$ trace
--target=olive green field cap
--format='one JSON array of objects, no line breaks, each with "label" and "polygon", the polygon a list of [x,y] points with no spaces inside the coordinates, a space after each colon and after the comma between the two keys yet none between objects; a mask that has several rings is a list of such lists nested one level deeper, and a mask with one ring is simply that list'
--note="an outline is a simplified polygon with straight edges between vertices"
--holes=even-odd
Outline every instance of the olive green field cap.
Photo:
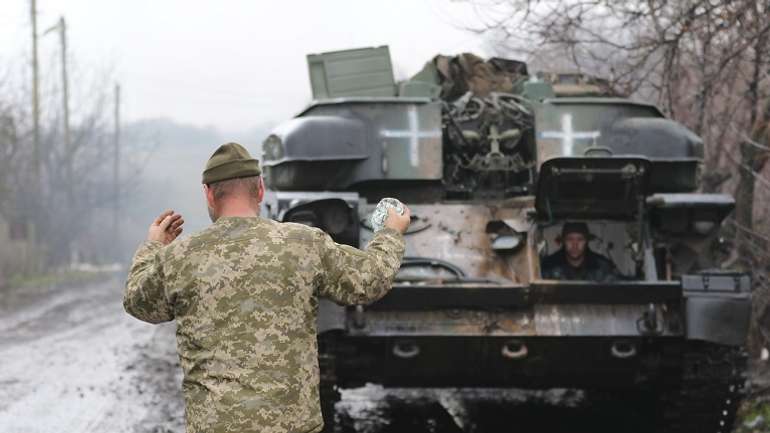
[{"label": "olive green field cap", "polygon": [[251,156],[245,147],[237,143],[227,143],[219,147],[213,154],[208,161],[202,175],[202,184],[209,184],[226,180],[245,177],[259,176],[261,172],[258,161]]}]

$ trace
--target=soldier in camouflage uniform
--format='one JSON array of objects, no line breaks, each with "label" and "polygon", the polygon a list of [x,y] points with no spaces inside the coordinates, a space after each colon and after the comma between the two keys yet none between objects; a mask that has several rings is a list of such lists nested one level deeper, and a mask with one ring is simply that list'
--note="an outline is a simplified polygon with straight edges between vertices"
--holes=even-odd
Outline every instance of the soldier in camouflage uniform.
[{"label": "soldier in camouflage uniform", "polygon": [[177,319],[177,348],[184,374],[183,389],[185,398],[187,431],[191,433],[259,432],[263,433],[318,432],[323,425],[319,402],[316,327],[316,314],[319,295],[343,304],[365,304],[377,300],[387,292],[398,269],[405,247],[403,235],[409,223],[409,212],[400,215],[391,210],[382,231],[377,232],[364,251],[335,243],[321,230],[298,224],[277,222],[259,217],[259,206],[264,190],[258,164],[241,145],[232,143],[221,146],[211,157],[203,174],[203,183],[213,224],[199,233],[178,242],[172,242],[182,231],[183,218],[168,210],[150,226],[148,239],[136,252],[126,284],[124,306],[128,313],[143,321],[157,323]]}]

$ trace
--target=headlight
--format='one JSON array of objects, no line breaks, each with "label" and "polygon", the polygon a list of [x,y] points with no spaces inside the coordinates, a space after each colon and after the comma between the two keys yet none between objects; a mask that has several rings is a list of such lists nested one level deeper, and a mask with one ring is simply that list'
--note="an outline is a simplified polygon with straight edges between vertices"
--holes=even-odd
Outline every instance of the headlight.
[{"label": "headlight", "polygon": [[707,221],[695,221],[693,224],[693,228],[695,232],[701,235],[705,235],[711,233],[714,229],[716,225],[714,221],[705,220]]},{"label": "headlight", "polygon": [[278,160],[282,159],[284,153],[281,139],[275,134],[271,134],[271,135],[267,137],[263,143],[263,160]]}]

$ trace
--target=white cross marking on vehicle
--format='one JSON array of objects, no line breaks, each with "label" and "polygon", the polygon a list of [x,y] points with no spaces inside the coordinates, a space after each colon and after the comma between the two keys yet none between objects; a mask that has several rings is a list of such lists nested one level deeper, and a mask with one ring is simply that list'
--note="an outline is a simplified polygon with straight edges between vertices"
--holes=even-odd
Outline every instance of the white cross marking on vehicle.
[{"label": "white cross marking on vehicle", "polygon": [[561,118],[562,131],[544,131],[540,133],[540,138],[547,138],[560,139],[562,142],[562,149],[563,155],[573,155],[574,147],[574,141],[582,139],[597,139],[600,135],[600,131],[590,131],[576,132],[573,130],[572,117],[572,113],[564,113]]},{"label": "white cross marking on vehicle", "polygon": [[382,130],[380,135],[390,138],[409,138],[409,157],[411,165],[415,167],[419,166],[419,140],[422,138],[441,138],[441,131],[420,131],[419,124],[419,119],[416,106],[410,105],[407,112],[409,129],[405,130]]}]

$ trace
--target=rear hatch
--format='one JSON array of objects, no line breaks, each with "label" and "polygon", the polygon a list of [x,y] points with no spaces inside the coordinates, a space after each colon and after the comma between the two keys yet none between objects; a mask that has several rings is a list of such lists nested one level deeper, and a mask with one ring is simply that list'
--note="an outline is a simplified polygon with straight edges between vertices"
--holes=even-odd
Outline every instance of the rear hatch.
[{"label": "rear hatch", "polygon": [[651,162],[647,159],[638,157],[608,157],[604,158],[562,157],[545,161],[541,167],[536,192],[535,206],[539,220],[551,221],[555,219],[631,219],[638,215],[647,192]]}]

